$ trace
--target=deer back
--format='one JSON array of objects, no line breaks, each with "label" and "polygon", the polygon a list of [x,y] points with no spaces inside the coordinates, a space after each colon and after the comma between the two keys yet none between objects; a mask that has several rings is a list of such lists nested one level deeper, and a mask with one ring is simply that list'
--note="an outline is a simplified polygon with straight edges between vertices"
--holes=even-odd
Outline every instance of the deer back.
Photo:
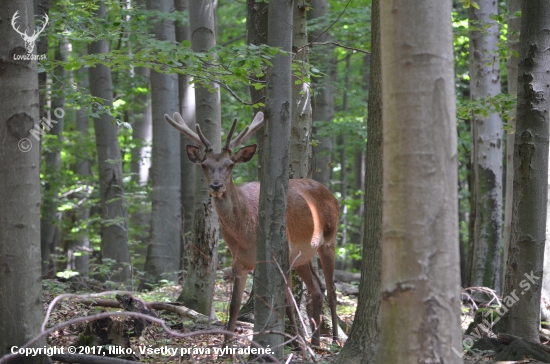
[{"label": "deer back", "polygon": [[[292,266],[299,266],[307,263],[319,248],[324,244],[328,245],[334,243],[337,230],[339,209],[337,200],[328,189],[321,184],[313,180],[301,179],[289,180],[286,220],[286,232],[290,248],[290,257]],[[227,199],[215,199],[214,202],[220,219],[222,235],[228,247],[232,253],[233,259],[238,261],[250,270],[254,269],[256,259],[257,231],[260,186],[260,182],[250,182],[243,185],[228,194]]]}]

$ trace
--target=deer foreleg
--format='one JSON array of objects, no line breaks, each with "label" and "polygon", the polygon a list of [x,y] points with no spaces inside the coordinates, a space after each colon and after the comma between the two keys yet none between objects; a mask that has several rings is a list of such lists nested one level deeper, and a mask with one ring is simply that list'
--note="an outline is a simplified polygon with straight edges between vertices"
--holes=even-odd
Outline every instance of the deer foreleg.
[{"label": "deer foreleg", "polygon": [[[234,263],[232,269],[233,267],[234,282],[230,305],[229,310],[229,319],[227,325],[227,330],[231,332],[235,331],[237,319],[241,304],[243,292],[244,293],[248,271],[239,265]],[[231,335],[225,335],[224,339],[226,343],[232,338]]]}]

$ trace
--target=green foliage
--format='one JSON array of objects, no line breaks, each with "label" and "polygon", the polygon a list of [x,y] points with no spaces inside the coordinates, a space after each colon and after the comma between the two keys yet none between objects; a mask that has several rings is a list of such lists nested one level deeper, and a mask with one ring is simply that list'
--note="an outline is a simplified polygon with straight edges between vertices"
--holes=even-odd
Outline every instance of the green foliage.
[{"label": "green foliage", "polygon": [[476,9],[478,9],[480,8],[478,4],[472,0],[458,0],[463,4],[463,8],[467,9],[468,8],[472,7]]},{"label": "green foliage", "polygon": [[[95,135],[91,123],[87,136],[78,132],[73,121],[79,108],[92,118],[107,114],[118,127],[124,173],[123,181],[129,219],[128,224],[133,263],[138,265],[144,261],[142,237],[148,235],[147,227],[132,220],[133,216],[150,213],[151,185],[140,186],[130,172],[131,151],[144,143],[132,137],[133,113],[142,107],[142,96],[150,92],[147,80],[134,71],[138,66],[165,73],[184,74],[193,77],[191,82],[211,88],[214,83],[221,87],[222,109],[222,130],[228,130],[233,117],[239,117],[239,131],[251,121],[255,111],[264,104],[265,100],[249,100],[249,86],[258,90],[265,87],[265,75],[273,57],[280,53],[280,49],[245,44],[246,8],[242,2],[218,2],[218,46],[203,52],[194,52],[189,41],[178,43],[158,40],[150,33],[154,24],[162,20],[171,20],[188,25],[188,14],[174,11],[166,14],[133,7],[128,8],[126,3],[112,0],[103,1],[108,10],[105,19],[93,15],[99,3],[91,0],[59,0],[50,11],[50,24],[47,29],[50,47],[47,61],[39,61],[39,70],[48,72],[52,81],[47,90],[52,97],[65,96],[65,128],[60,141],[48,134],[42,140],[42,154],[61,148],[61,171],[49,171],[41,163],[41,177],[44,202],[59,197],[58,211],[63,217],[58,223],[64,241],[71,242],[85,234],[89,236],[94,252],[100,251],[100,226],[120,222],[103,220],[99,212],[99,187],[97,176]],[[314,147],[322,137],[346,138],[343,146],[335,143],[332,189],[340,199],[342,211],[346,211],[345,227],[348,233],[361,231],[362,217],[354,214],[362,200],[362,192],[354,189],[354,155],[359,150],[364,150],[368,135],[366,124],[368,91],[365,87],[367,67],[365,56],[357,50],[370,51],[370,0],[360,0],[352,2],[330,0],[327,16],[308,21],[308,31],[327,30],[332,42],[356,49],[352,50],[328,44],[313,44],[310,48],[310,63],[293,62],[293,73],[298,76],[296,83],[308,83],[312,96],[323,87],[330,87],[334,95],[334,123],[317,122],[311,143]],[[485,116],[499,112],[506,121],[513,117],[515,97],[504,88],[502,94],[471,101],[469,90],[469,31],[485,31],[487,24],[469,24],[466,9],[479,6],[472,0],[454,1],[453,18],[459,146],[460,213],[465,216],[469,212],[468,171],[470,152],[469,120],[473,114]],[[111,108],[103,100],[92,97],[83,82],[88,68],[100,64],[111,67],[114,89],[114,102]],[[500,61],[507,60],[512,55],[507,46],[507,22],[510,15],[503,11],[493,19],[501,28],[499,47]],[[257,157],[250,163],[238,165],[234,172],[235,183],[239,184],[257,179]],[[109,41],[110,51],[106,54],[86,54],[87,44],[98,39]],[[71,44],[67,62],[55,61],[54,50],[62,40]],[[82,160],[92,161],[92,174],[87,176],[76,175],[74,166]],[[92,267],[94,274],[110,276],[110,262],[95,262]],[[360,249],[348,244],[339,248],[346,259],[359,257]],[[91,215],[87,220],[77,220],[76,211],[80,208],[90,209]],[[461,241],[467,241],[468,227],[464,220],[460,224]],[[67,72],[64,80],[53,74],[56,67],[63,67]],[[342,171],[348,172],[344,186],[339,185]],[[505,64],[501,61],[503,85],[506,80]],[[322,55],[332,55],[333,62],[322,61]],[[346,161],[341,161],[339,155],[343,150]],[[66,270],[63,275],[70,276],[73,272]],[[57,188],[58,196],[52,194]]]}]

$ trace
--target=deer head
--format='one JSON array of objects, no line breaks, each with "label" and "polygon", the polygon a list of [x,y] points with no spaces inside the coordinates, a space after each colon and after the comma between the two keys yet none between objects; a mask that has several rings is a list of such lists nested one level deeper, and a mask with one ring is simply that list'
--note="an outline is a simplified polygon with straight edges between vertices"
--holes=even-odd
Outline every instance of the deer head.
[{"label": "deer head", "polygon": [[48,24],[49,18],[47,14],[45,14],[44,20],[42,28],[37,33],[36,29],[31,36],[29,36],[24,32],[19,31],[19,27],[15,25],[18,17],[18,10],[17,12],[13,15],[11,24],[13,28],[17,33],[21,35],[25,43],[25,47],[28,54],[31,54],[33,51],[35,43],[38,37],[44,30]]},{"label": "deer head", "polygon": [[206,139],[198,124],[196,126],[197,133],[193,132],[187,125],[179,113],[174,113],[173,118],[166,114],[165,117],[168,123],[195,142],[199,147],[191,145],[187,145],[187,155],[190,161],[197,164],[202,168],[209,186],[209,192],[213,198],[221,198],[226,190],[228,186],[232,184],[232,171],[234,166],[238,163],[245,163],[252,159],[255,153],[257,146],[253,145],[246,146],[233,153],[234,148],[247,140],[253,133],[264,125],[264,116],[262,112],[258,112],[255,117],[252,123],[243,130],[238,136],[231,140],[238,120],[235,118],[224,145],[221,152],[215,152],[212,147],[211,143]]}]

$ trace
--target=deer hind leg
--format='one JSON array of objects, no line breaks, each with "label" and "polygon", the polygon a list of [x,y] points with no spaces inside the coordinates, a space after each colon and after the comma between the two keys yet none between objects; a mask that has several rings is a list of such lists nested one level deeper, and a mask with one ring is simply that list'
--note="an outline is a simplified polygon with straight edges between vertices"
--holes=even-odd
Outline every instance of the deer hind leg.
[{"label": "deer hind leg", "polygon": [[296,271],[306,286],[312,298],[313,312],[313,321],[311,325],[313,334],[311,341],[312,345],[319,346],[320,342],[320,330],[322,314],[323,294],[321,287],[318,280],[312,272],[312,269],[309,262],[301,266],[295,267]]},{"label": "deer hind leg", "polygon": [[325,279],[328,301],[331,313],[333,332],[333,341],[337,341],[338,337],[338,318],[336,310],[337,300],[336,291],[334,283],[335,255],[334,244],[324,244],[318,251],[319,256]]},{"label": "deer hind leg", "polygon": [[[292,273],[290,273],[287,278],[288,285],[286,291],[286,314],[297,338],[300,335],[296,321],[295,314],[295,307],[292,295],[293,291]],[[297,340],[293,340],[292,343],[294,349],[299,349],[300,347]],[[305,350],[302,354],[305,355]]]},{"label": "deer hind leg", "polygon": [[[234,282],[230,305],[229,312],[229,319],[227,325],[227,330],[231,332],[235,331],[237,319],[241,304],[243,294],[245,288],[248,272],[249,271],[234,262],[233,267]],[[224,335],[224,340],[226,344],[232,339],[232,335]]]}]

